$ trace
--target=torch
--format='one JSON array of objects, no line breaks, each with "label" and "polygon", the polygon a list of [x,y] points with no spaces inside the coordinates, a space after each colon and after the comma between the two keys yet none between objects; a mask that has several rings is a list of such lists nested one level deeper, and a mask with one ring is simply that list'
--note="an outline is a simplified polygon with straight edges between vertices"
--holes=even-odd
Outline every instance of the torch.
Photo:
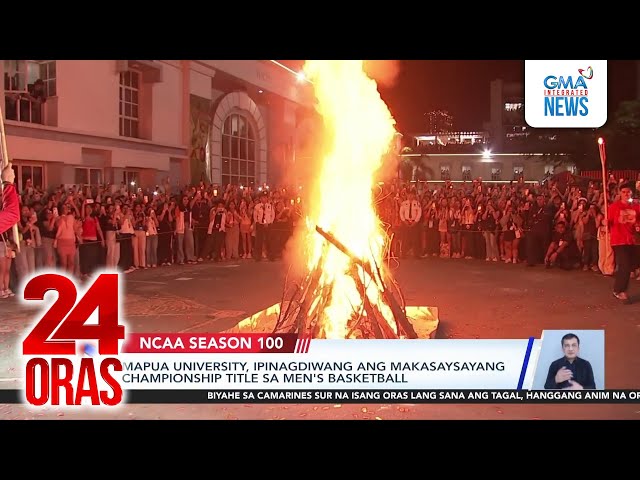
[{"label": "torch", "polygon": [[608,228],[609,230],[608,209],[608,193],[607,188],[606,165],[606,153],[605,142],[603,137],[599,137],[598,140],[599,153],[601,162],[602,172],[603,185],[604,205],[604,214],[606,229],[607,229],[605,234],[607,249],[608,252],[609,241]]},{"label": "torch", "polygon": [[[2,157],[0,163],[0,171],[5,170],[3,169],[9,165],[9,159],[7,147],[5,128],[4,121],[4,114],[0,106],[0,133],[1,153]],[[17,253],[21,252],[20,251],[20,242],[17,222],[12,228],[13,236],[16,247]],[[4,189],[4,185],[2,183],[1,191],[5,190]]]}]

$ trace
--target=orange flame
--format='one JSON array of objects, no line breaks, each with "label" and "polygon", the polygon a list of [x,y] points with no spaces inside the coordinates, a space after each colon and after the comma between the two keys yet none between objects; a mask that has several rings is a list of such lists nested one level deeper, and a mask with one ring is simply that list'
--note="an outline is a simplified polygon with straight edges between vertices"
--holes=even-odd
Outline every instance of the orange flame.
[{"label": "orange flame", "polygon": [[[392,145],[396,132],[394,119],[378,91],[376,82],[365,74],[363,60],[314,60],[305,62],[304,73],[313,84],[318,110],[324,121],[328,145],[317,180],[316,195],[310,203],[311,210],[306,224],[310,227],[308,265],[310,271],[323,261],[320,286],[334,284],[330,303],[324,310],[324,330],[326,338],[345,338],[348,332],[347,323],[355,309],[362,305],[362,296],[348,272],[351,260],[336,248],[330,248],[323,260],[321,256],[325,240],[314,231],[316,225],[333,235],[358,257],[382,266],[385,237],[373,205],[372,192],[375,174]],[[377,306],[392,328],[396,330],[391,311],[381,298],[380,286],[369,278],[362,276],[367,296],[373,305]]]}]

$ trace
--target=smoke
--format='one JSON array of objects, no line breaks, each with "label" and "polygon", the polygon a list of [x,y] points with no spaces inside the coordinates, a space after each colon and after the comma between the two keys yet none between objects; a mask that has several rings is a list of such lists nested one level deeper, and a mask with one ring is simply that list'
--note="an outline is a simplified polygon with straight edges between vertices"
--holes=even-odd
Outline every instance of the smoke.
[{"label": "smoke", "polygon": [[400,62],[397,60],[365,60],[364,65],[364,69],[368,76],[376,81],[380,85],[386,88],[390,88],[394,86],[400,72]]}]

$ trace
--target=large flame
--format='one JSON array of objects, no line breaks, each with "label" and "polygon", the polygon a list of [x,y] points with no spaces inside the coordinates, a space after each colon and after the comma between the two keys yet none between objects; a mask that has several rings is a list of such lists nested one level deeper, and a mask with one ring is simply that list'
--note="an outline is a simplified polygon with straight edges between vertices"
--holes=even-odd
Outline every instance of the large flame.
[{"label": "large flame", "polygon": [[[362,303],[362,296],[348,272],[351,259],[335,248],[329,248],[325,257],[321,258],[324,239],[314,231],[316,225],[333,235],[358,257],[382,267],[385,243],[385,237],[373,205],[372,192],[375,172],[380,168],[383,158],[390,148],[396,133],[394,120],[386,104],[381,98],[375,81],[368,77],[363,68],[364,62],[360,60],[315,60],[306,62],[304,68],[305,75],[313,84],[318,110],[324,121],[328,147],[321,166],[308,220],[310,249],[307,266],[312,271],[322,261],[320,286],[333,284],[331,300],[323,314],[323,325],[326,338],[345,338],[348,332],[347,323],[353,313]],[[396,328],[391,309],[382,301],[379,283],[362,276],[371,304],[376,305],[395,332]]]}]

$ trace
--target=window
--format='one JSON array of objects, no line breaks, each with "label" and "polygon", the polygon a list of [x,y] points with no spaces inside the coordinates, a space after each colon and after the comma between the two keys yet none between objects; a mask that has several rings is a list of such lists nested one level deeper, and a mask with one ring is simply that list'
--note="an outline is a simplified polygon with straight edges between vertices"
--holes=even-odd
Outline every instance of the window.
[{"label": "window", "polygon": [[134,171],[124,171],[123,174],[123,180],[124,184],[128,187],[132,187],[139,186],[139,173]]},{"label": "window", "polygon": [[239,113],[235,113],[228,116],[225,121],[223,126],[221,151],[222,163],[222,184],[248,185],[256,183],[256,159],[257,155],[256,151],[257,145],[256,131],[249,117],[244,114]]},{"label": "window", "polygon": [[449,180],[451,179],[450,170],[450,165],[441,165],[440,169],[441,175],[441,180]]},{"label": "window", "polygon": [[139,72],[129,70],[120,74],[119,103],[120,127],[120,136],[128,137],[139,138],[139,100],[140,78]]},{"label": "window", "polygon": [[578,174],[578,170],[576,166],[574,165],[568,165],[567,168],[567,172],[568,170],[571,174],[576,175]]},{"label": "window", "polygon": [[464,181],[468,181],[472,180],[472,176],[471,167],[472,166],[464,165],[462,167],[462,180]]},{"label": "window", "polygon": [[95,186],[103,184],[102,177],[102,169],[94,168],[84,168],[80,167],[75,169],[75,185],[86,185]]},{"label": "window", "polygon": [[494,181],[500,181],[501,179],[501,168],[499,167],[493,167],[491,170],[491,180]]},{"label": "window", "polygon": [[15,174],[15,182],[19,191],[22,192],[26,189],[28,181],[31,180],[31,186],[42,190],[44,187],[44,165],[34,165],[12,164]]},{"label": "window", "polygon": [[523,104],[521,103],[505,103],[505,111],[509,112],[521,110],[523,108]]},{"label": "window", "polygon": [[513,169],[513,179],[515,180],[519,180],[520,178],[524,178],[524,167],[520,166],[514,166]]},{"label": "window", "polygon": [[42,61],[39,65],[40,74],[39,77],[44,83],[44,89],[46,97],[52,97],[57,95],[56,80],[56,61]]},{"label": "window", "polygon": [[4,60],[4,82],[6,119],[23,122],[43,124],[45,117],[43,111],[47,97],[56,95],[56,61],[49,60],[45,61],[39,60]]},{"label": "window", "polygon": [[545,168],[545,175],[553,175],[555,170],[555,166],[553,165],[546,165]]}]

